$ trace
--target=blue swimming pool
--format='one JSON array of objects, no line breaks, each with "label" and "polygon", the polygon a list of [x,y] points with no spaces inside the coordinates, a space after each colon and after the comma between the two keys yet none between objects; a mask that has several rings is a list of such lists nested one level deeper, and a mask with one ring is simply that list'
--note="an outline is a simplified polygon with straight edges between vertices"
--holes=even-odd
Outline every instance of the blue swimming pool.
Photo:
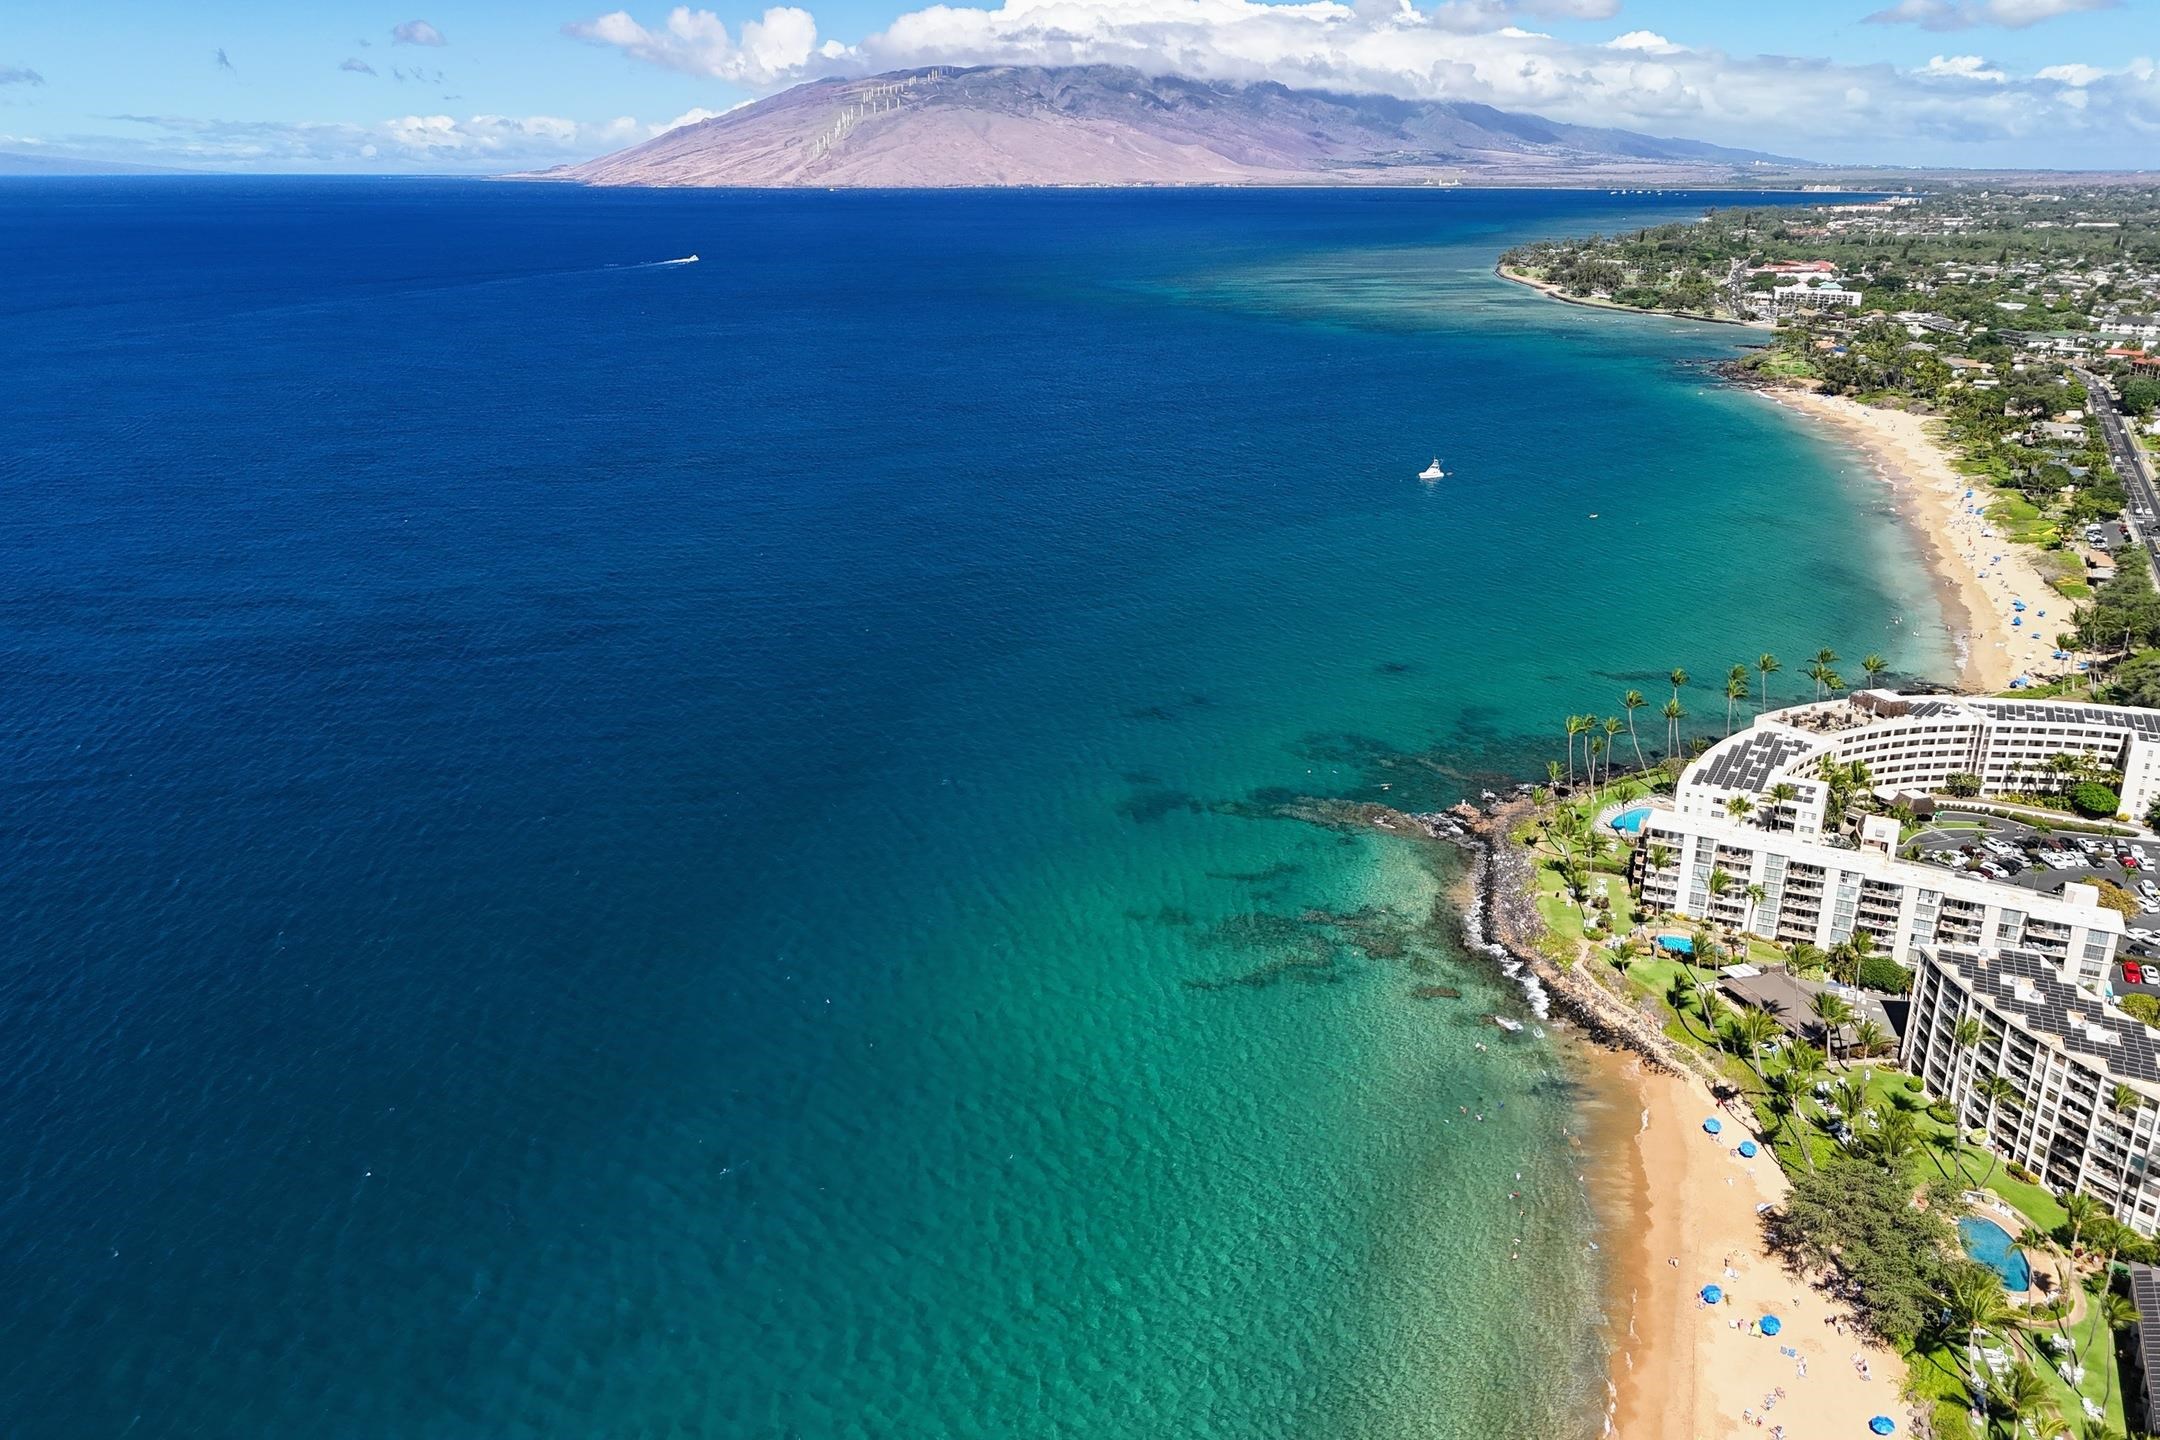
[{"label": "blue swimming pool", "polygon": [[2027,1257],[2016,1246],[2011,1236],[2003,1227],[1988,1219],[1968,1216],[1958,1219],[1957,1225],[1962,1245],[1968,1255],[1996,1272],[2002,1279],[2006,1290],[2021,1294],[2031,1289],[2031,1272]]},{"label": "blue swimming pool", "polygon": [[1694,951],[1693,938],[1684,936],[1665,935],[1657,937],[1656,943],[1658,947],[1671,953],[1692,955]]},{"label": "blue swimming pool", "polygon": [[1623,811],[1613,816],[1608,822],[1610,828],[1619,833],[1630,835],[1638,834],[1645,819],[1650,812],[1648,806],[1637,806]]}]

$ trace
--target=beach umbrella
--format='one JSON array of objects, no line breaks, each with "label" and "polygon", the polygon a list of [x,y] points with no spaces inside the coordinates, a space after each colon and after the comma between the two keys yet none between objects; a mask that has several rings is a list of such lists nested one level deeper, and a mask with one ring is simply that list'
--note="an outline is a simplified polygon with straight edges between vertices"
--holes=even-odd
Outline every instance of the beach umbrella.
[{"label": "beach umbrella", "polygon": [[1869,1428],[1875,1435],[1886,1436],[1891,1435],[1895,1430],[1895,1422],[1888,1416],[1879,1415],[1870,1419]]},{"label": "beach umbrella", "polygon": [[1768,1336],[1775,1336],[1780,1333],[1782,1326],[1780,1318],[1774,1315],[1765,1315],[1760,1320],[1759,1327],[1762,1334]]},{"label": "beach umbrella", "polygon": [[1758,1152],[1758,1147],[1753,1140],[1745,1140],[1739,1145],[1738,1150],[1741,1156],[1745,1158],[1754,1158]]},{"label": "beach umbrella", "polygon": [[1715,1117],[1708,1117],[1703,1123],[1703,1128],[1706,1133],[1713,1135],[1719,1134],[1722,1128],[1721,1121]]},{"label": "beach umbrella", "polygon": [[1720,1303],[1723,1297],[1723,1293],[1720,1287],[1714,1284],[1704,1286],[1700,1293],[1702,1298],[1706,1303],[1714,1305]]}]

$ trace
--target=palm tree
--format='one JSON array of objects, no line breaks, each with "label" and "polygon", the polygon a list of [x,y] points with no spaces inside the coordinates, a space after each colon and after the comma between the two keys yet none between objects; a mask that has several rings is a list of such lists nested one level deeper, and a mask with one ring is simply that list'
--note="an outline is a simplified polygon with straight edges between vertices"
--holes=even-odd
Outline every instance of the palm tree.
[{"label": "palm tree", "polygon": [[1575,739],[1584,732],[1586,725],[1585,718],[1579,715],[1571,714],[1565,718],[1565,729],[1568,745],[1567,764],[1569,789],[1573,789],[1575,782]]},{"label": "palm tree", "polygon": [[1794,944],[1791,950],[1791,969],[1796,973],[1819,972],[1823,965],[1825,956],[1820,948],[1809,942],[1802,941]]},{"label": "palm tree", "polygon": [[1688,673],[1684,668],[1676,667],[1669,672],[1669,678],[1672,688],[1672,698],[1677,701],[1680,689],[1688,683],[1689,679]]},{"label": "palm tree", "polygon": [[1828,667],[1819,662],[1811,664],[1805,673],[1815,682],[1815,697],[1818,702],[1823,698],[1823,680],[1825,675],[1829,673]]},{"label": "palm tree", "polygon": [[1959,1052],[1951,1087],[1953,1097],[1961,1087],[1959,1079],[1970,1072],[1972,1052],[1978,1047],[1985,1031],[1977,1018],[1969,1016],[1955,1022],[1949,1034],[1953,1047]]},{"label": "palm tree", "polygon": [[1777,1020],[1768,1010],[1757,1007],[1748,1007],[1738,1016],[1733,1025],[1733,1033],[1743,1047],[1742,1058],[1760,1077],[1761,1073],[1756,1063],[1763,1048],[1776,1039],[1782,1032]]},{"label": "palm tree", "polygon": [[[1767,1077],[1768,1091],[1767,1103],[1777,1122],[1776,1130],[1783,1132],[1798,1114],[1800,1103],[1807,1090],[1807,1077],[1789,1064]],[[1813,1171],[1812,1149],[1805,1134],[1794,1127],[1794,1137],[1808,1168]]]},{"label": "palm tree", "polygon": [[1863,1058],[1868,1058],[1880,1053],[1889,1046],[1889,1036],[1883,1026],[1871,1018],[1864,1018],[1855,1025],[1852,1052]]},{"label": "palm tree", "polygon": [[1621,717],[1607,716],[1602,723],[1602,727],[1606,748],[1606,779],[1610,783],[1612,772],[1612,756],[1615,751],[1617,737],[1626,726]]},{"label": "palm tree", "polygon": [[1841,1028],[1853,1018],[1852,1005],[1831,991],[1825,990],[1816,993],[1811,1000],[1811,1010],[1823,1030],[1826,1048],[1835,1050]]},{"label": "palm tree", "polygon": [[1605,752],[1607,741],[1597,729],[1594,717],[1585,717],[1590,723],[1590,732],[1585,743],[1587,776],[1586,781],[1590,789],[1595,791],[1600,784],[1598,776],[1598,759]]},{"label": "palm tree", "polygon": [[1639,690],[1631,689],[1624,694],[1621,702],[1626,713],[1627,727],[1634,750],[1638,771],[1646,768],[1640,747],[1635,724],[1635,711],[1648,703]]},{"label": "palm tree", "polygon": [[1704,1033],[1699,1035],[1688,1019],[1690,1012],[1699,1008],[1700,1000],[1696,984],[1689,973],[1674,974],[1667,986],[1664,998],[1675,1013],[1690,1036],[1708,1043],[1714,1040],[1714,1034]]},{"label": "palm tree", "polygon": [[1993,1124],[1999,1109],[2006,1107],[2014,1110],[2022,1106],[2023,1096],[2014,1083],[2004,1076],[1997,1073],[1979,1078],[1973,1087],[1973,1093],[1987,1103],[1982,1129],[1988,1138],[1991,1151],[1990,1175],[1992,1171]]},{"label": "palm tree", "polygon": [[2070,1230],[2070,1243],[2073,1253],[2078,1251],[2083,1230],[2104,1213],[2099,1201],[2085,1192],[2074,1192],[2064,1198],[2062,1204]]},{"label": "palm tree", "polygon": [[1887,661],[1878,653],[1870,653],[1862,659],[1861,666],[1865,674],[1868,687],[1873,689],[1881,673],[1887,669]]},{"label": "palm tree", "polygon": [[1907,1111],[1893,1108],[1882,1114],[1875,1132],[1868,1142],[1868,1149],[1875,1159],[1887,1169],[1895,1172],[1920,1141],[1917,1124]]},{"label": "palm tree", "polygon": [[1745,796],[1735,795],[1726,798],[1725,807],[1729,816],[1737,821],[1745,817],[1753,808],[1753,802]]},{"label": "palm tree", "polygon": [[1744,892],[1748,901],[1747,911],[1744,918],[1743,929],[1753,931],[1755,927],[1755,922],[1759,917],[1759,907],[1767,895],[1766,888],[1758,883],[1749,883]]},{"label": "palm tree", "polygon": [[1668,724],[1668,759],[1676,757],[1679,746],[1680,723],[1686,713],[1677,696],[1667,701],[1663,708],[1662,712]]},{"label": "palm tree", "polygon": [[1547,765],[1548,782],[1551,787],[1557,789],[1560,785],[1562,774],[1562,768],[1560,762],[1548,760]]},{"label": "palm tree", "polygon": [[2125,1084],[2116,1083],[2111,1091],[2109,1104],[2117,1113],[2127,1117],[2134,1116],[2140,1102],[2136,1091]]},{"label": "palm tree", "polygon": [[1772,785],[1765,793],[1767,799],[1771,802],[1765,813],[1765,824],[1770,828],[1783,828],[1783,807],[1797,798],[1799,793],[1797,785],[1788,781],[1781,781]]},{"label": "palm tree", "polygon": [[[2110,1289],[2098,1297],[2095,1303],[2095,1314],[2110,1336],[2112,1352],[2114,1335],[2138,1323],[2142,1317],[2132,1300]],[[2112,1387],[2117,1367],[2115,1356],[2111,1352],[2104,1370],[2106,1383],[2101,1404],[2104,1411],[2112,1396]]]},{"label": "palm tree", "polygon": [[1994,1387],[1993,1398],[2002,1418],[2008,1421],[2011,1435],[2018,1434],[2025,1423],[2030,1420],[2037,1431],[2044,1433],[2048,1422],[2058,1417],[2053,1388],[2033,1371],[2029,1365],[2018,1363]]},{"label": "palm tree", "polygon": [[1755,666],[1761,677],[1762,695],[1761,711],[1766,713],[1768,706],[1767,687],[1769,676],[1783,668],[1776,655],[1766,652],[1758,656]]},{"label": "palm tree", "polygon": [[1725,692],[1727,711],[1725,732],[1728,737],[1732,733],[1735,704],[1749,697],[1751,688],[1746,665],[1735,664],[1728,674]]}]

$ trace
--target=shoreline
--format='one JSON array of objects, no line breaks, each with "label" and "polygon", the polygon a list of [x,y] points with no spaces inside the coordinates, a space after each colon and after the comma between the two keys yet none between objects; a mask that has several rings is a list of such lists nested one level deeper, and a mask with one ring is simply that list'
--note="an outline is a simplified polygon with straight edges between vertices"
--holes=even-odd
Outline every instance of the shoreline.
[{"label": "shoreline", "polygon": [[[1590,1192],[1606,1260],[1602,1280],[1607,1391],[1602,1430],[1605,1440],[1732,1440],[1786,1427],[1787,1440],[1865,1433],[1869,1418],[1888,1413],[1910,1434],[1909,1407],[1899,1396],[1907,1368],[1891,1348],[1839,1327],[1846,1308],[1768,1251],[1758,1208],[1782,1202],[1790,1182],[1766,1142],[1752,1161],[1736,1154],[1741,1138],[1761,1138],[1750,1108],[1718,1106],[1707,1075],[1626,998],[1595,982],[1581,965],[1554,964],[1535,945],[1543,921],[1523,901],[1520,847],[1508,844],[1521,803],[1497,806],[1468,825],[1463,841],[1479,854],[1461,913],[1468,948],[1495,956],[1507,976],[1544,993],[1580,1040],[1590,1097],[1583,1108]],[[1786,1327],[1774,1340],[1750,1331],[1748,1321],[1775,1313]],[[1705,1283],[1723,1286],[1734,1303],[1705,1308],[1696,1297]],[[1714,1113],[1725,1121],[1721,1137],[1706,1135],[1700,1122]]]},{"label": "shoreline", "polygon": [[1772,328],[1768,323],[1728,316],[1707,315],[1662,308],[1643,308],[1619,304],[1611,301],[1565,295],[1551,283],[1534,279],[1496,263],[1494,270],[1496,276],[1511,283],[1523,286],[1560,303],[1598,310],[1638,316],[1653,316],[1752,329],[1767,330]]},{"label": "shoreline", "polygon": [[[1888,1413],[1909,1434],[1904,1361],[1881,1343],[1838,1328],[1847,1308],[1791,1270],[1767,1248],[1757,1207],[1781,1202],[1790,1184],[1767,1147],[1751,1162],[1732,1149],[1753,1125],[1729,1108],[1721,1111],[1698,1080],[1653,1072],[1624,1059],[1606,1061],[1614,1108],[1629,1095],[1640,1109],[1612,1117],[1603,1137],[1613,1148],[1601,1203],[1633,1225],[1614,1230],[1607,1284],[1609,1408],[1605,1433],[1614,1440],[1706,1440],[1767,1434],[1781,1424],[1791,1440],[1866,1433],[1869,1418]],[[1775,1314],[1784,1326],[1775,1339],[1751,1332],[1748,1321]],[[1725,1289],[1729,1303],[1704,1307],[1696,1292],[1708,1283]],[[1720,1138],[1702,1133],[1701,1120],[1722,1113],[1727,1129]],[[1866,1359],[1866,1379],[1854,1359]]]},{"label": "shoreline", "polygon": [[[1950,453],[1927,430],[1932,418],[1796,388],[1751,386],[1772,403],[1824,425],[1860,452],[1889,491],[1934,583],[1957,652],[1962,689],[1979,693],[2002,692],[2020,675],[2035,678],[2067,672],[2069,663],[2052,659],[2056,626],[2048,618],[2065,624],[2075,602],[2054,590],[2024,547],[2000,534],[1964,497],[1979,486],[1955,470]],[[2012,625],[2016,600],[2025,600],[2027,626]]]}]

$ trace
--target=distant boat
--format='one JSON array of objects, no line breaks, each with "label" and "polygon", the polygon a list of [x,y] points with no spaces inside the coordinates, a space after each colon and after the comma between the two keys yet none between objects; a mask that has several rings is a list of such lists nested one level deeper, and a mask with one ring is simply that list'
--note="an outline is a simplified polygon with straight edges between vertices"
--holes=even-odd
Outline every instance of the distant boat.
[{"label": "distant boat", "polygon": [[1436,457],[1434,457],[1430,465],[1420,472],[1417,478],[1423,481],[1435,481],[1446,477],[1448,472],[1444,471]]},{"label": "distant boat", "polygon": [[654,263],[662,265],[684,265],[698,263],[700,257],[693,253],[686,256]]}]

